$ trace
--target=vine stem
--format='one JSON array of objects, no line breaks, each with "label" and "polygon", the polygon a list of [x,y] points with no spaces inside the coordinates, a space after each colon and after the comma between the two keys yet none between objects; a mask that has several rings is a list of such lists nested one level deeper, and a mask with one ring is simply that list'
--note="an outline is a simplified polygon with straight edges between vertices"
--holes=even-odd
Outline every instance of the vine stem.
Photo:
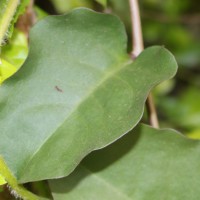
[{"label": "vine stem", "polygon": [[[139,7],[138,2],[138,0],[129,0],[131,14],[132,30],[132,49],[133,47],[131,54],[132,59],[134,59],[142,52],[144,48],[142,32],[141,24]],[[150,124],[155,128],[159,128],[159,126],[157,114],[152,94],[150,93],[147,99],[146,105],[148,113],[149,119]]]},{"label": "vine stem", "polygon": [[16,179],[11,172],[5,162],[1,156],[0,159],[0,173],[9,185],[9,189],[11,190],[11,194],[12,194],[17,198],[19,197],[25,200],[39,200],[40,198],[27,190],[21,185],[19,185]]},{"label": "vine stem", "polygon": [[19,3],[20,3],[20,0],[8,0],[6,4],[5,11],[3,12],[3,16],[1,16],[0,23],[0,47],[2,43],[9,27],[15,13]]}]

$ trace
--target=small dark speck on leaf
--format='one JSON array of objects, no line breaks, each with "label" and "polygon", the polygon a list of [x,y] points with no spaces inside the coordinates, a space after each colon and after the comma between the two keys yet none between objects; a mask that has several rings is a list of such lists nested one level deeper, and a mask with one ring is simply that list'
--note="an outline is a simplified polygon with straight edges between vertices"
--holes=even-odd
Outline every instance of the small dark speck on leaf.
[{"label": "small dark speck on leaf", "polygon": [[57,86],[55,86],[55,88],[58,92],[62,92],[64,91]]}]

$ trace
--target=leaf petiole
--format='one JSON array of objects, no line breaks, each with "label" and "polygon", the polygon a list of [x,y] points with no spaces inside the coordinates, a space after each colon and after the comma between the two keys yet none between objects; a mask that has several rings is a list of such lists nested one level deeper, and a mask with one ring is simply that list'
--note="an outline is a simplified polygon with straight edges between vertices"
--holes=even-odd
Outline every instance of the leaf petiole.
[{"label": "leaf petiole", "polygon": [[11,190],[11,193],[17,198],[19,197],[26,200],[38,200],[41,199],[37,196],[33,194],[27,190],[22,186],[18,184],[16,179],[11,172],[5,162],[1,156],[0,158],[0,173],[5,180],[8,184]]}]

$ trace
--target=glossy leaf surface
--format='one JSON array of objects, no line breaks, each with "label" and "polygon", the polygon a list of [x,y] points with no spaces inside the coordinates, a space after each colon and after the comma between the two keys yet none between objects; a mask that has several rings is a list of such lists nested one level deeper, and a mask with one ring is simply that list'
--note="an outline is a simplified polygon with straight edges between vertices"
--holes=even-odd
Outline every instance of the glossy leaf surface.
[{"label": "glossy leaf surface", "polygon": [[30,51],[28,58],[22,68],[10,79],[0,87],[0,127],[1,131],[0,152],[11,170],[20,182],[24,182],[65,176],[72,172],[82,159],[93,150],[101,148],[113,142],[133,128],[139,121],[143,113],[144,103],[151,88],[166,79],[170,78],[175,74],[177,67],[174,57],[165,49],[157,46],[146,49],[133,63],[126,52],[127,46],[127,39],[124,27],[117,17],[110,15],[96,13],[87,9],[77,9],[67,15],[47,17],[36,25],[31,32]]},{"label": "glossy leaf surface", "polygon": [[187,138],[173,130],[169,129],[157,130],[145,125],[140,125],[118,141],[102,150],[91,153],[77,168],[71,175],[63,179],[53,180],[49,182],[53,193],[54,200],[81,200],[85,199],[90,200],[153,200],[157,199],[174,200],[195,200],[200,199],[199,185],[200,183],[200,174],[199,170],[200,166],[199,156],[200,152],[200,142],[193,140]]}]

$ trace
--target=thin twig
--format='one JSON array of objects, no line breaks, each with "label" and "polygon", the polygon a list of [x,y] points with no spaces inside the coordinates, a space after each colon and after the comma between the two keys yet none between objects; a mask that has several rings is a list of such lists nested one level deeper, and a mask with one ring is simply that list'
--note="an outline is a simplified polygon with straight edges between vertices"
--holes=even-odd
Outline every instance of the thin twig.
[{"label": "thin twig", "polygon": [[[141,25],[140,14],[139,9],[138,0],[129,0],[131,13],[132,29],[132,45],[133,49],[131,53],[132,58],[134,59],[143,51],[144,47],[142,35],[142,30]],[[160,127],[159,126],[156,110],[154,103],[152,94],[149,94],[146,104],[149,117],[149,121],[152,126],[156,128]]]},{"label": "thin twig", "polygon": [[133,57],[134,58],[135,58],[142,52],[144,48],[142,34],[141,23],[140,18],[140,14],[139,10],[138,1],[136,0],[130,0],[131,19],[132,23],[132,47],[133,49],[131,53]]},{"label": "thin twig", "polygon": [[159,128],[159,124],[158,120],[157,113],[153,98],[153,95],[150,93],[147,99],[146,104],[148,114],[149,118],[149,123],[155,128]]}]

